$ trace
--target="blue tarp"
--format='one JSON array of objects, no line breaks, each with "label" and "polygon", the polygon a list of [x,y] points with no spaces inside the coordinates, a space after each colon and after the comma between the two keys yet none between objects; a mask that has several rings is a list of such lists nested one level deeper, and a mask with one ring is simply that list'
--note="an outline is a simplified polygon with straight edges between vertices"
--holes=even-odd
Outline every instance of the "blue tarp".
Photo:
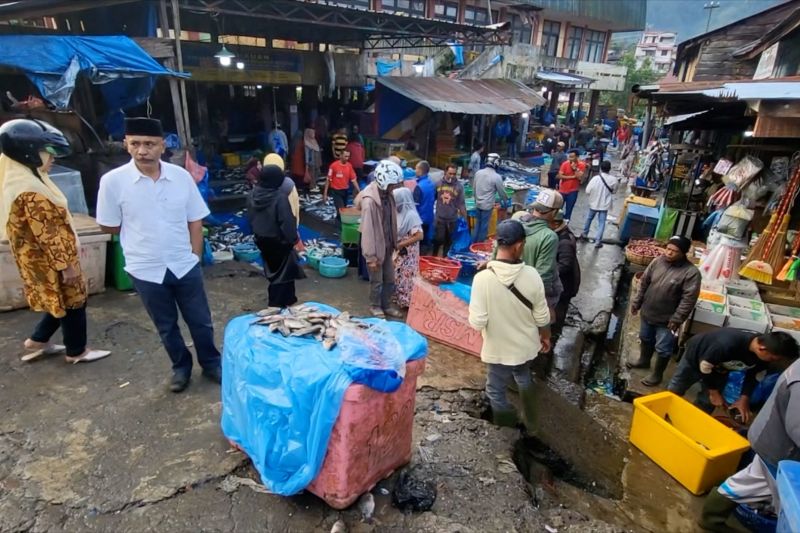
[{"label": "blue tarp", "polygon": [[[102,84],[126,78],[148,78],[152,76],[167,75],[186,77],[189,75],[174,72],[165,68],[150,56],[131,39],[125,36],[91,36],[5,35],[0,37],[0,65],[16,68],[24,72],[39,90],[42,96],[58,108],[63,109],[68,106],[78,73],[85,75],[95,84]],[[152,87],[146,85],[138,90],[147,90],[146,97]]]},{"label": "blue tarp", "polygon": [[[249,456],[267,488],[276,494],[291,495],[302,490],[315,479],[323,463],[331,432],[338,416],[345,392],[351,383],[359,383],[384,392],[396,391],[402,383],[405,362],[422,358],[427,354],[427,340],[403,323],[369,319],[363,320],[376,326],[367,330],[358,330],[359,335],[343,335],[334,349],[327,352],[315,338],[285,337],[260,325],[253,325],[255,314],[233,318],[226,327],[224,341],[221,427],[225,436],[237,445]],[[334,308],[318,303],[307,303],[325,312],[338,312]]]}]

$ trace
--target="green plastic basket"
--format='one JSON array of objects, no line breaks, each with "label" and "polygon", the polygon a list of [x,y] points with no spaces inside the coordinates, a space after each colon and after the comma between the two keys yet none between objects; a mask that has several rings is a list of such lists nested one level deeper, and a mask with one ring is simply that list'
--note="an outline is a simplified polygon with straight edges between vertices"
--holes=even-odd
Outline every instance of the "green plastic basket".
[{"label": "green plastic basket", "polygon": [[341,230],[341,242],[344,244],[355,244],[359,243],[360,239],[359,224],[354,224],[342,223]]}]

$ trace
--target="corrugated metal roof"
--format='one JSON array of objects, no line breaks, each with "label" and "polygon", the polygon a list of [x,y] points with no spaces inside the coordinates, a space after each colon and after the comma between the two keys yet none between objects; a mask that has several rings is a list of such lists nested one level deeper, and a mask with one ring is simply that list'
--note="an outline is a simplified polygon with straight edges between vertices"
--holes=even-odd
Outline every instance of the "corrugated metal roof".
[{"label": "corrugated metal roof", "polygon": [[569,86],[575,86],[589,84],[596,80],[594,79],[574,74],[550,71],[537,71],[535,77],[539,79]]},{"label": "corrugated metal roof", "polygon": [[545,102],[544,98],[535,91],[518,81],[509,79],[463,80],[435,77],[380,77],[378,83],[436,112],[451,112],[478,115],[506,115],[527,112],[532,108]]},{"label": "corrugated metal roof", "polygon": [[795,76],[783,78],[758,80],[737,80],[707,81],[680,83],[661,84],[653,94],[656,98],[660,95],[701,95],[713,98],[737,100],[745,100],[796,99],[800,91],[800,77]]}]

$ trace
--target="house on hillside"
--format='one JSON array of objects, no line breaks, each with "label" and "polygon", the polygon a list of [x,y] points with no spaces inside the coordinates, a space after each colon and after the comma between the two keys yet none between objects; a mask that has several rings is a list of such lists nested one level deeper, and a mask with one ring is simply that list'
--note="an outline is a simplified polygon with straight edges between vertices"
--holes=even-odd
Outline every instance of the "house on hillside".
[{"label": "house on hillside", "polygon": [[651,67],[661,76],[668,75],[673,69],[677,47],[676,48],[677,33],[671,32],[645,31],[635,49],[635,58],[637,68],[641,68],[646,59],[650,60]]}]

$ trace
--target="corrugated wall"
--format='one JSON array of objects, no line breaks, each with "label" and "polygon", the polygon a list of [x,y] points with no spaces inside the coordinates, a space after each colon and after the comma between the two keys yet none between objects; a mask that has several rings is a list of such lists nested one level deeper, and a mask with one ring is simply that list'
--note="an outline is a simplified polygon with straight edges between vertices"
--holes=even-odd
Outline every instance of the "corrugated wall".
[{"label": "corrugated wall", "polygon": [[571,13],[577,16],[607,21],[633,29],[644,29],[646,21],[646,0],[534,0],[536,5],[545,9]]}]

